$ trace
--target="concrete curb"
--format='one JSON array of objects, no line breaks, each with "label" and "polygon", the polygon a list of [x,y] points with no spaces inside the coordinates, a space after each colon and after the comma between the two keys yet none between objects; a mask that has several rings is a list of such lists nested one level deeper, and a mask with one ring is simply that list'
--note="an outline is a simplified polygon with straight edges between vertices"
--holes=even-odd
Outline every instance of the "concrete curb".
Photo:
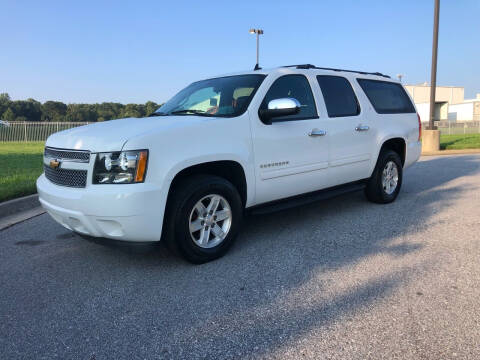
[{"label": "concrete curb", "polygon": [[45,212],[41,206],[38,200],[38,194],[27,196],[21,198],[15,199],[0,203],[0,230],[35,216],[37,216]]},{"label": "concrete curb", "polygon": [[461,155],[476,154],[480,154],[480,149],[463,149],[459,150],[444,150],[428,152],[422,152],[421,155],[423,156],[427,156],[448,155]]},{"label": "concrete curb", "polygon": [[38,195],[36,194],[31,195],[15,199],[0,203],[0,217],[8,216],[40,206],[38,199]]},{"label": "concrete curb", "polygon": [[45,211],[42,207],[35,207],[35,208],[18,213],[8,216],[0,218],[0,231],[10,227],[21,222],[25,221],[42,214],[46,212]]}]

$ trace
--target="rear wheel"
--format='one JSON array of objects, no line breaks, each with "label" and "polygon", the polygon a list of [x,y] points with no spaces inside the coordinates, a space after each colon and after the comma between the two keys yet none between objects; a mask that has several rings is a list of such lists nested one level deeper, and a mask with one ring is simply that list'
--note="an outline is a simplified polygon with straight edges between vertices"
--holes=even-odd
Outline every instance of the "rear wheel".
[{"label": "rear wheel", "polygon": [[204,263],[223,256],[233,243],[239,231],[242,219],[243,211],[242,201],[238,192],[232,184],[223,178],[207,175],[198,175],[181,182],[173,190],[172,199],[168,206],[167,239],[169,247],[180,253],[185,259],[193,263]]},{"label": "rear wheel", "polygon": [[371,201],[377,203],[384,203],[382,204],[393,202],[397,197],[401,187],[402,183],[403,172],[401,160],[398,154],[391,150],[384,150],[380,155],[375,168],[371,177],[368,181],[365,191],[366,197]]}]

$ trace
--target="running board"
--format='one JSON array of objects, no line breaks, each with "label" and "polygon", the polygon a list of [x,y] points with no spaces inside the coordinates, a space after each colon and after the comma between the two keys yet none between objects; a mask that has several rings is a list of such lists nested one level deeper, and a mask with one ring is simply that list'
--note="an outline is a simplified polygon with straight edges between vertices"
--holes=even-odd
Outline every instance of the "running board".
[{"label": "running board", "polygon": [[288,209],[307,204],[332,198],[351,192],[362,190],[366,187],[365,181],[359,181],[346,184],[325,189],[318,191],[300,195],[263,204],[262,204],[246,209],[247,213],[254,215],[260,215]]}]

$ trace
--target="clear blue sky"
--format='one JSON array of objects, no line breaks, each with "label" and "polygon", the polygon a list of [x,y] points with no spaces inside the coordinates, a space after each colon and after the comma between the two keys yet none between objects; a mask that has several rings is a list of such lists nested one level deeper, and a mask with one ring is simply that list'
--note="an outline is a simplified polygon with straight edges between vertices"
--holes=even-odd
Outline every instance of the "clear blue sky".
[{"label": "clear blue sky", "polygon": [[[3,31],[0,54],[0,92],[8,92],[13,99],[60,100],[66,102],[93,102],[113,101],[125,103],[151,100],[162,103],[187,84],[200,78],[252,68],[255,62],[255,37],[247,32],[250,27],[262,27],[266,33],[261,37],[261,65],[265,67],[301,63],[311,63],[321,66],[349,68],[383,72],[394,76],[399,73],[405,74],[404,83],[430,82],[430,70],[433,17],[433,0],[401,1],[318,1],[226,1],[40,1],[0,0],[0,23]],[[465,85],[467,98],[480,91],[479,0],[441,0],[441,6],[438,85]]]}]

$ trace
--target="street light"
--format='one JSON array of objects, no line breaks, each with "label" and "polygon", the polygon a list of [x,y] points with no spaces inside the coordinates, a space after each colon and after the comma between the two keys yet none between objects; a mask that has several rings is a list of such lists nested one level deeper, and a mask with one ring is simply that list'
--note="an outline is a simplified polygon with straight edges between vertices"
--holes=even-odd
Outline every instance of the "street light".
[{"label": "street light", "polygon": [[257,45],[256,52],[256,64],[254,70],[258,70],[260,69],[259,64],[259,36],[263,34],[265,32],[261,29],[253,29],[253,28],[249,30],[250,35],[251,34],[256,34],[256,41]]}]

